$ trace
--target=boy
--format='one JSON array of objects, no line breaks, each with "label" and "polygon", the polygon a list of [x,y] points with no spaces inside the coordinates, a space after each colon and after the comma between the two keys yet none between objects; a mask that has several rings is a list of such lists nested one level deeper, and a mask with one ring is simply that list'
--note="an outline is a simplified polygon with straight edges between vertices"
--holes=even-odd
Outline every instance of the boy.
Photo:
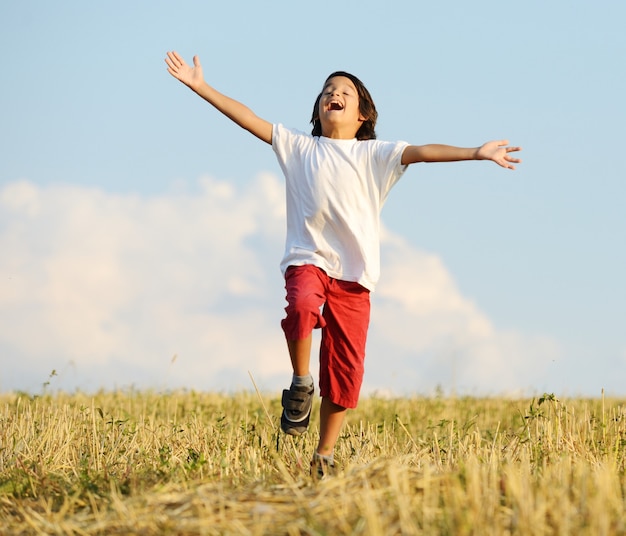
[{"label": "boy", "polygon": [[521,149],[509,146],[506,140],[488,142],[477,148],[464,148],[435,144],[417,146],[402,142],[376,141],[375,128],[377,112],[369,92],[357,77],[342,71],[330,74],[317,98],[312,113],[313,134],[308,135],[262,119],[244,105],[220,93],[205,82],[199,58],[194,56],[192,68],[175,52],[167,52],[168,72],[237,124],[274,148],[286,180],[287,234],[285,253],[281,266],[286,282],[287,299],[286,316],[282,322],[293,370],[291,387],[283,391],[281,427],[286,434],[299,435],[308,429],[314,388],[309,368],[313,328],[322,328],[320,355],[320,438],[312,463],[312,475],[323,477],[334,467],[333,452],[348,408],[356,407],[363,377],[366,339],[370,308],[369,294],[375,287],[379,274],[379,216],[388,193],[410,164],[421,162],[441,162],[467,160],[490,160],[511,170],[520,160],[508,155]]}]

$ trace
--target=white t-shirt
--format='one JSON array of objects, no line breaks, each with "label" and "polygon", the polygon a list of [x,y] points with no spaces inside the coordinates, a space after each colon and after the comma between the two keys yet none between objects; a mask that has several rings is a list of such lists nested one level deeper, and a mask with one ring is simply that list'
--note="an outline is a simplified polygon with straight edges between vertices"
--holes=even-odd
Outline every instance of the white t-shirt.
[{"label": "white t-shirt", "polygon": [[380,213],[390,190],[407,168],[401,165],[401,157],[407,142],[387,142],[376,140],[340,140],[323,137],[315,137],[277,124],[273,126],[272,145],[286,179],[287,232],[285,252],[281,265],[282,273],[291,265],[312,264],[321,268],[332,278],[357,282],[372,292],[379,278],[380,268]]}]

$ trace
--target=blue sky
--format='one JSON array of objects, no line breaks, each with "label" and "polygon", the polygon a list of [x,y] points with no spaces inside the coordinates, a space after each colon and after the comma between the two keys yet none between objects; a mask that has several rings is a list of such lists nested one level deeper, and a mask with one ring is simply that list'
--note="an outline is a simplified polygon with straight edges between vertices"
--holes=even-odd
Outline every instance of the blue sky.
[{"label": "blue sky", "polygon": [[284,235],[280,170],[271,149],[234,126],[167,74],[162,58],[173,48],[189,60],[199,54],[208,83],[245,103],[266,119],[307,131],[312,106],[324,78],[337,68],[354,72],[368,85],[379,110],[378,138],[471,146],[502,137],[523,148],[523,162],[514,173],[484,162],[413,165],[393,191],[382,215],[386,229],[380,289],[375,295],[365,388],[385,392],[431,392],[435,387],[472,393],[535,392],[599,395],[602,389],[624,395],[623,378],[626,374],[626,235],[625,186],[619,160],[625,120],[626,5],[616,2],[409,2],[231,2],[215,7],[205,2],[5,2],[0,9],[0,42],[4,55],[0,79],[0,322],[1,390],[38,390],[54,368],[54,386],[70,389],[136,385],[172,388],[233,389],[250,387],[249,370],[266,389],[278,389],[290,374],[279,323],[283,305],[282,283],[278,269]]}]

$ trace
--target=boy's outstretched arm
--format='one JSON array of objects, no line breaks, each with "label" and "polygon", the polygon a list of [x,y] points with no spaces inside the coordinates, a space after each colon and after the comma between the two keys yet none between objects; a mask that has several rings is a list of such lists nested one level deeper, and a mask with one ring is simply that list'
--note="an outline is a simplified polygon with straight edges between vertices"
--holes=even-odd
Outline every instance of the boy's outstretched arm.
[{"label": "boy's outstretched arm", "polygon": [[193,57],[193,67],[187,64],[176,51],[168,52],[165,61],[168,67],[168,72],[237,124],[268,144],[272,144],[272,124],[256,115],[252,110],[243,104],[217,91],[206,83],[198,56]]},{"label": "boy's outstretched arm", "polygon": [[509,147],[507,140],[489,141],[478,148],[464,148],[445,145],[433,144],[418,146],[412,145],[405,148],[402,157],[402,164],[405,165],[421,162],[446,162],[468,160],[490,160],[505,168],[512,169],[516,169],[513,164],[520,163],[521,159],[509,156],[509,153],[520,151],[522,147]]}]

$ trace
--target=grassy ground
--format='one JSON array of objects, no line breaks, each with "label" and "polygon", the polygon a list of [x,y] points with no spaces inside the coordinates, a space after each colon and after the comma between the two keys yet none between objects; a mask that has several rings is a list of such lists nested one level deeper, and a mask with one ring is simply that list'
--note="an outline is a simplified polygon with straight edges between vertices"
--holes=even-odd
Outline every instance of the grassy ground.
[{"label": "grassy ground", "polygon": [[552,394],[529,400],[436,397],[432,398],[364,399],[357,410],[351,411],[335,455],[341,469],[335,477],[316,483],[309,477],[309,463],[317,438],[316,419],[307,435],[295,439],[278,434],[279,397],[245,393],[230,395],[190,392],[161,393],[128,391],[65,395],[61,393],[36,397],[20,394],[0,394],[0,534],[16,534],[177,534],[359,534],[538,535],[551,534],[602,535],[626,533],[625,483],[626,407],[620,400],[557,399]]}]

